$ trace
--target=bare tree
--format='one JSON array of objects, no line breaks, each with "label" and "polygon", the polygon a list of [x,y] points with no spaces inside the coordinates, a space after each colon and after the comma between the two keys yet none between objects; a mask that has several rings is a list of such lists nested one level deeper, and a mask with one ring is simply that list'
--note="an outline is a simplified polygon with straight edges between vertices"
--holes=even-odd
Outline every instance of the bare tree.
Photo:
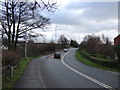
[{"label": "bare tree", "polygon": [[47,1],[49,2],[43,2],[45,1],[41,0],[38,2],[35,0],[33,1],[35,2],[23,2],[19,0],[14,1],[12,0],[6,0],[3,2],[2,0],[0,4],[1,4],[1,8],[0,13],[1,11],[0,18],[1,24],[4,30],[3,32],[5,33],[8,40],[8,45],[9,43],[8,48],[10,50],[15,50],[17,46],[18,38],[23,37],[25,32],[33,30],[37,28],[44,29],[49,23],[50,25],[50,23],[49,19],[45,17],[40,14],[42,10],[47,9],[49,11],[54,12],[57,8],[56,1],[55,3],[53,2]]},{"label": "bare tree", "polygon": [[58,43],[64,45],[64,46],[68,45],[69,42],[67,38],[63,35],[61,35],[58,40]]},{"label": "bare tree", "polygon": [[[87,35],[87,36],[86,35],[83,41],[84,43],[81,44],[81,47],[83,47],[86,48],[86,51],[90,53],[98,53],[99,51],[98,51],[99,46],[102,43],[100,39],[101,38],[94,35],[92,36],[91,35]],[[83,45],[83,46],[82,46]]]},{"label": "bare tree", "polygon": [[102,40],[99,36],[92,35],[94,36],[89,35],[85,36],[85,37],[81,44],[80,45],[80,49],[85,49],[88,53],[93,54],[99,54],[107,56],[105,57],[110,57],[110,58],[114,59],[115,55],[114,54],[113,46],[111,42],[107,36],[106,38],[103,34],[102,36]]}]

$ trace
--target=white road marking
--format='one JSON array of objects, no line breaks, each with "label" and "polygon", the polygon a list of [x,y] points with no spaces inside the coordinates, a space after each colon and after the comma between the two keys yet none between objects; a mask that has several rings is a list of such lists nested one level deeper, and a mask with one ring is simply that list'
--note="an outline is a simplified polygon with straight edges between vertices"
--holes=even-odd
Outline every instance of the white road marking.
[{"label": "white road marking", "polygon": [[78,71],[70,66],[64,62],[64,57],[69,53],[67,52],[62,58],[61,60],[64,65],[68,68],[74,72],[87,79],[101,86],[110,90],[117,90],[112,87],[97,80],[83,73]]},{"label": "white road marking", "polygon": [[118,72],[106,71],[114,74],[117,74],[118,76]]},{"label": "white road marking", "polygon": [[46,87],[42,78],[40,70],[40,61],[38,64],[38,70],[39,76],[43,86],[43,88],[47,88]]}]

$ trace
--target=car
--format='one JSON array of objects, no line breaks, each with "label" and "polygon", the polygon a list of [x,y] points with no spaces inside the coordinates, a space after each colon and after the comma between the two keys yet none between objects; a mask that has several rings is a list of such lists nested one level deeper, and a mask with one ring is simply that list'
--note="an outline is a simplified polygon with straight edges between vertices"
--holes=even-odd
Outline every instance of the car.
[{"label": "car", "polygon": [[54,58],[59,59],[61,58],[60,52],[55,52],[54,54]]},{"label": "car", "polygon": [[65,48],[63,51],[66,52],[69,50]]}]

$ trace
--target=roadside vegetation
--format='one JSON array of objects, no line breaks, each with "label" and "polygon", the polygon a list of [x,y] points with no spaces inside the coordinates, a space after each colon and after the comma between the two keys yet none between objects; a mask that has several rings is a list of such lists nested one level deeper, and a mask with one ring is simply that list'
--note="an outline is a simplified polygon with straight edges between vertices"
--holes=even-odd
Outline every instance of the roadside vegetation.
[{"label": "roadside vegetation", "polygon": [[113,71],[118,72],[118,68],[110,68],[97,64],[96,63],[91,61],[84,57],[80,54],[79,50],[76,50],[76,56],[77,60],[78,60],[84,64],[88,65],[89,66],[101,69]]},{"label": "roadside vegetation", "polygon": [[[18,66],[13,70],[13,77],[10,76],[12,75],[8,75],[5,77],[3,77],[3,82],[2,80],[3,87],[1,88],[6,89],[10,88],[9,89],[11,88],[12,89],[14,85],[15,82],[20,78],[24,71],[28,63],[32,60],[38,57],[28,57],[25,59],[26,58],[21,59],[19,63],[18,62]],[[40,56],[39,55],[39,57],[40,57]]]},{"label": "roadside vegetation", "polygon": [[110,38],[108,38],[103,35],[101,36],[103,37],[101,37],[94,35],[89,35],[85,36],[83,40],[79,46],[79,48],[76,52],[76,56],[78,60],[79,60],[83,63],[94,67],[113,71],[118,71],[120,67],[120,65],[119,60],[115,59],[115,55],[116,51],[112,43],[109,39]]},{"label": "roadside vegetation", "polygon": [[101,37],[94,35],[88,35],[86,36],[85,36],[83,40],[79,46],[79,49],[81,49],[85,51],[90,54],[91,54],[95,56],[99,56],[106,59],[107,61],[107,59],[111,59],[114,60],[115,58],[115,52],[113,47],[114,47],[112,43],[109,38],[104,36],[103,34],[102,37]]}]

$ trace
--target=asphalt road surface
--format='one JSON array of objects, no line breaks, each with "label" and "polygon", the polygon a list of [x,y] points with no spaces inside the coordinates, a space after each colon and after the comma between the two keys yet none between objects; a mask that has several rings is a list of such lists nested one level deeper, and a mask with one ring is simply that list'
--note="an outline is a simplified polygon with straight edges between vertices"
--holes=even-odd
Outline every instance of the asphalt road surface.
[{"label": "asphalt road surface", "polygon": [[109,71],[98,69],[91,67],[85,65],[76,60],[75,55],[75,53],[76,49],[72,48],[67,52],[60,52],[62,57],[61,59],[55,59],[53,58],[53,54],[46,56],[44,56],[41,58],[33,60],[29,63],[24,73],[20,79],[15,83],[14,87],[17,88],[102,88],[106,90],[110,88],[114,89],[118,88],[118,73],[116,73]]}]

